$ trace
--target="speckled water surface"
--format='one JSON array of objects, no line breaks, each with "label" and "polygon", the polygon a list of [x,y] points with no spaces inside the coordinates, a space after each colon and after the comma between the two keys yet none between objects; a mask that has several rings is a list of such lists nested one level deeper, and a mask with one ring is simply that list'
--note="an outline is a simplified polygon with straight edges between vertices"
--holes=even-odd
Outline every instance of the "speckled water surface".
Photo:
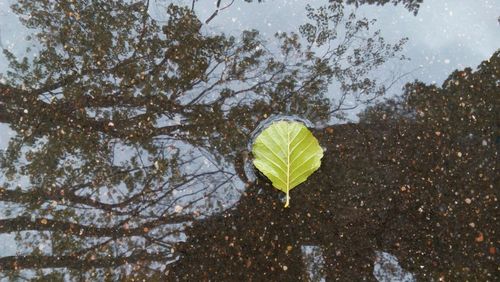
[{"label": "speckled water surface", "polygon": [[[496,0],[320,0],[214,1],[0,0],[0,147],[0,281],[500,281],[499,171],[500,129],[500,3]],[[260,172],[249,178],[251,154],[248,145],[260,125],[282,115],[304,120],[325,150],[321,168],[291,192],[291,206],[284,209],[281,195]]]}]

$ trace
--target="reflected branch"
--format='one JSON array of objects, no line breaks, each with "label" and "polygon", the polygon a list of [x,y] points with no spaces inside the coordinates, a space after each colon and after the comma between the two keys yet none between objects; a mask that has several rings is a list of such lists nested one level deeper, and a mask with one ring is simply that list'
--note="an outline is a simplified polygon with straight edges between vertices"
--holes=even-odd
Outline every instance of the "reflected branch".
[{"label": "reflected branch", "polygon": [[90,269],[103,268],[115,268],[122,265],[137,263],[144,261],[166,261],[174,259],[175,256],[163,253],[149,253],[145,251],[138,251],[133,253],[129,256],[123,257],[82,258],[69,255],[70,256],[16,256],[0,257],[0,271],[16,270],[25,268],[30,269],[35,268],[39,269],[44,268],[65,268],[83,270],[85,271]]}]

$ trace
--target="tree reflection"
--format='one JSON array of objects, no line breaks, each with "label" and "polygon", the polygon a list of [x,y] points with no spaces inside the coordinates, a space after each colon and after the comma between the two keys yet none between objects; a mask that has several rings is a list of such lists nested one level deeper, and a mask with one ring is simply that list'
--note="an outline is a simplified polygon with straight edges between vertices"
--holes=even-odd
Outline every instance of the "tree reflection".
[{"label": "tree reflection", "polygon": [[[294,192],[295,206],[285,209],[270,184],[262,177],[251,187],[235,209],[196,223],[188,231],[188,241],[182,245],[184,256],[170,267],[169,278],[187,280],[227,280],[290,281],[310,277],[325,277],[327,281],[346,280],[358,281],[372,280],[375,255],[381,250],[394,254],[402,261],[404,268],[416,274],[417,279],[439,281],[492,280],[497,270],[498,214],[498,155],[499,151],[498,104],[500,69],[500,49],[474,71],[469,68],[453,72],[441,87],[425,84],[417,81],[408,85],[402,98],[368,108],[361,116],[361,123],[332,126],[314,133],[327,148],[320,170]],[[320,247],[324,263],[323,273],[307,276],[301,247],[310,245]]]},{"label": "tree reflection", "polygon": [[402,4],[400,5],[402,5],[410,11],[411,11],[416,15],[420,6],[420,4],[424,1],[422,0],[344,0],[330,0],[330,2],[344,2],[347,4],[353,4],[357,6],[366,4],[370,4],[383,5],[390,3],[394,5]]},{"label": "tree reflection", "polygon": [[[7,277],[14,278],[50,276],[54,279],[116,279],[133,274],[134,279],[163,275],[171,262],[179,259],[186,226],[234,206],[243,191],[244,182],[236,166],[251,132],[260,120],[277,113],[296,114],[316,122],[327,122],[333,113],[340,117],[347,108],[345,100],[359,104],[382,95],[385,87],[371,78],[371,71],[396,56],[405,40],[393,45],[386,43],[377,31],[371,32],[372,21],[346,14],[339,3],[318,9],[308,8],[310,23],[302,26],[299,33],[276,34],[280,49],[272,51],[256,31],[243,31],[239,37],[203,33],[201,21],[187,8],[171,5],[167,8],[168,21],[161,25],[147,14],[149,1],[131,3],[119,1],[21,1],[12,7],[27,27],[32,28],[35,47],[32,58],[17,59],[10,51],[3,50],[10,62],[10,70],[0,78],[0,122],[7,123],[15,134],[1,157],[2,173],[0,192],[2,209],[7,218],[0,220],[0,232],[16,234],[20,255],[0,257],[0,268]],[[341,95],[333,99],[324,98],[333,80],[340,85]]]},{"label": "tree reflection", "polygon": [[[402,5],[410,11],[417,15],[421,2],[422,4],[423,0],[328,0],[329,2],[338,3],[345,3],[351,5],[355,5],[357,6],[367,4],[384,5],[390,3],[396,5],[400,4]],[[216,8],[219,8],[221,0],[216,3],[218,4]],[[254,2],[254,0],[244,0],[247,2]],[[255,1],[262,2],[262,0],[261,0],[257,0]],[[193,3],[194,5],[194,0]]]}]

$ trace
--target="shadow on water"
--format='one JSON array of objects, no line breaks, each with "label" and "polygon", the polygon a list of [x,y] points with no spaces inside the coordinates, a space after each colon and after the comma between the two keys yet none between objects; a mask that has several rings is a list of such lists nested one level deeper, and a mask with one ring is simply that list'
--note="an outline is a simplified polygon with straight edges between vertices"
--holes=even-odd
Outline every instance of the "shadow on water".
[{"label": "shadow on water", "polygon": [[[476,69],[454,71],[441,87],[416,81],[407,85],[400,97],[374,105],[370,103],[385,94],[387,85],[373,78],[373,72],[389,60],[399,60],[405,40],[387,44],[370,20],[357,17],[337,2],[319,9],[309,9],[309,23],[302,26],[297,34],[276,34],[281,49],[271,50],[257,31],[243,31],[240,37],[204,34],[202,24],[189,9],[170,4],[166,23],[149,18],[147,2],[81,1],[20,1],[12,7],[27,27],[34,29],[33,39],[40,45],[32,59],[19,59],[4,49],[11,65],[0,78],[0,122],[9,126],[13,136],[0,157],[0,247],[0,279],[91,280],[252,280],[257,281],[332,280],[384,280],[381,269],[395,261],[394,273],[414,279],[493,281],[498,270],[498,152],[499,148],[498,107],[500,56],[498,51]],[[360,114],[359,123],[324,126],[312,130],[326,151],[320,170],[292,192],[291,208],[285,209],[278,193],[261,174],[254,183],[245,179],[244,165],[250,157],[246,144],[260,121],[277,114],[295,115],[323,126],[334,116],[340,118],[354,106],[372,105]],[[341,95],[326,99],[331,83],[338,83]],[[421,1],[399,1],[415,13]],[[346,1],[358,4],[397,1]],[[7,242],[15,242],[15,252],[8,252]]]}]

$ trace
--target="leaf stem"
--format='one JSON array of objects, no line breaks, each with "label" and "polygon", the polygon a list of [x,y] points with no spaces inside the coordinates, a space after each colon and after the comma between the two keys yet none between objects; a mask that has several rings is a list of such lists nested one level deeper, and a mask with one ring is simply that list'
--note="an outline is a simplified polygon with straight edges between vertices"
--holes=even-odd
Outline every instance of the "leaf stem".
[{"label": "leaf stem", "polygon": [[287,190],[286,197],[286,202],[284,207],[286,208],[289,207],[289,201],[290,199],[289,194],[289,190]]}]

